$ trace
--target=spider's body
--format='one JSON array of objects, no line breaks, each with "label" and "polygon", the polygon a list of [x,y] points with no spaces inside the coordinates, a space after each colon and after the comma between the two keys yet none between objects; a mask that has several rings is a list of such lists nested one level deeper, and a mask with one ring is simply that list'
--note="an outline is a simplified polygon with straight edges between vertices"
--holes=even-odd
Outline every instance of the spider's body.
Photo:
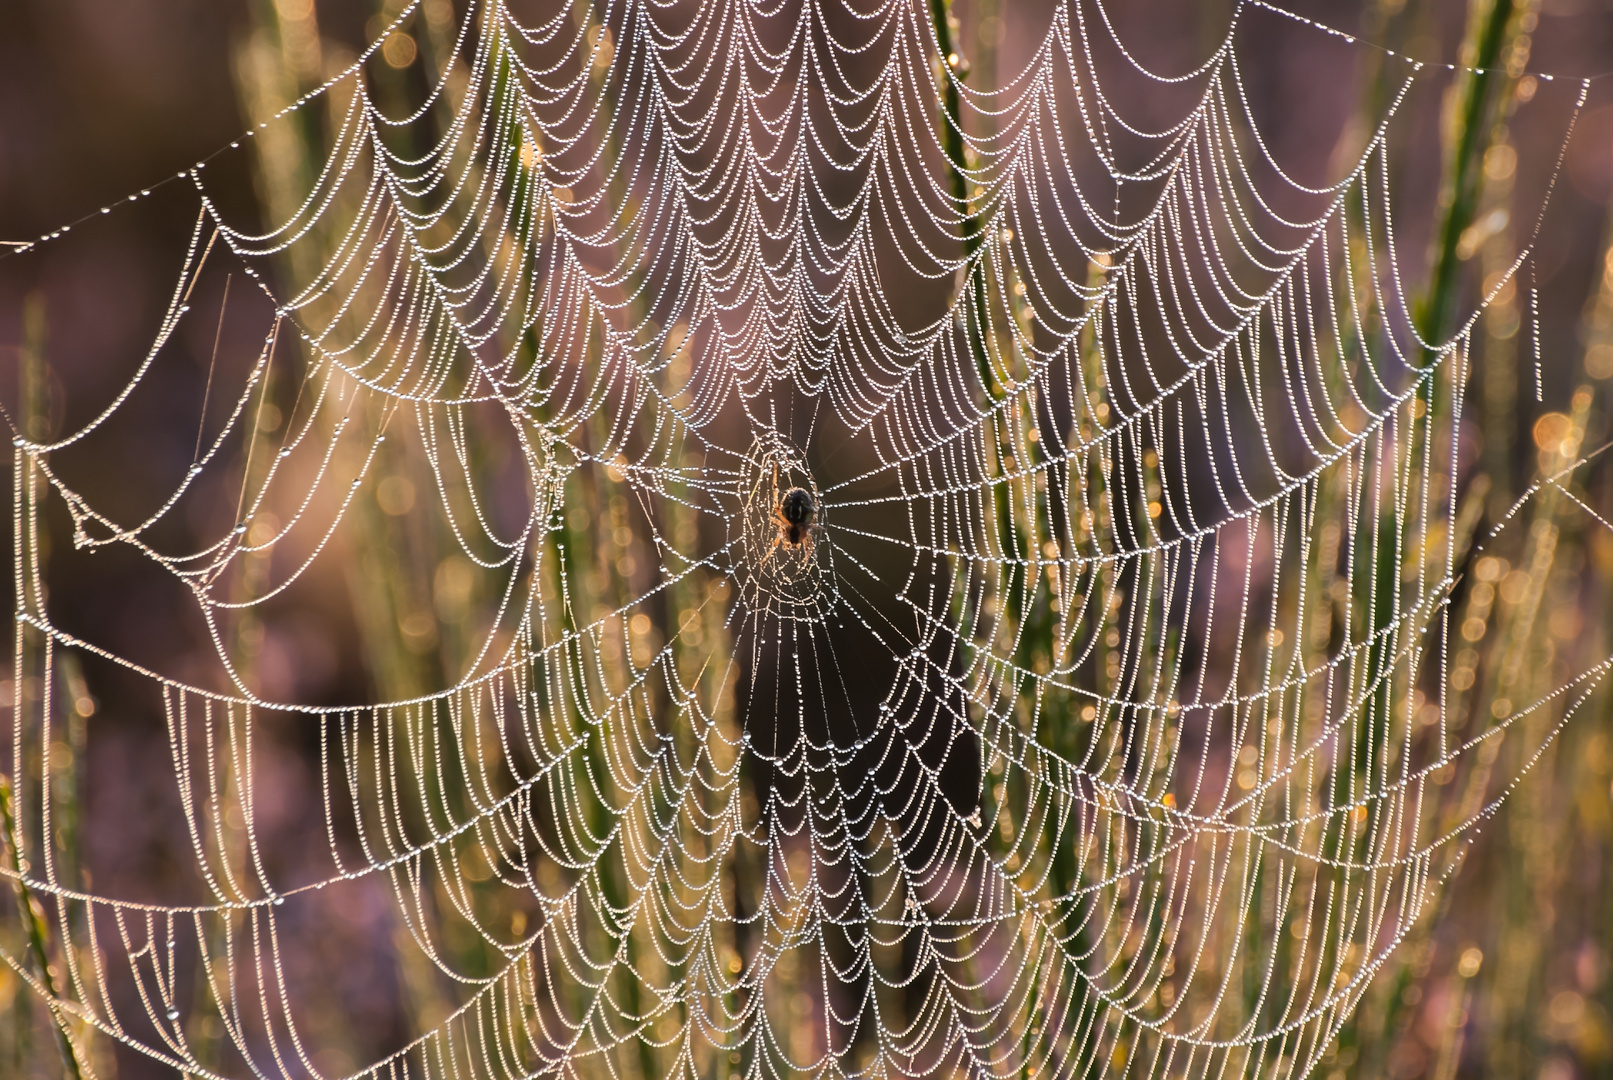
[{"label": "spider's body", "polygon": [[781,547],[811,553],[817,528],[818,506],[811,492],[801,487],[793,487],[780,493],[777,470],[775,465],[773,481],[774,500],[769,522],[777,528],[777,533],[762,559],[763,566],[770,561]]},{"label": "spider's body", "polygon": [[816,506],[810,493],[804,488],[796,487],[784,494],[775,511],[776,523],[780,525],[782,539],[791,546],[797,546],[802,543],[816,516]]}]

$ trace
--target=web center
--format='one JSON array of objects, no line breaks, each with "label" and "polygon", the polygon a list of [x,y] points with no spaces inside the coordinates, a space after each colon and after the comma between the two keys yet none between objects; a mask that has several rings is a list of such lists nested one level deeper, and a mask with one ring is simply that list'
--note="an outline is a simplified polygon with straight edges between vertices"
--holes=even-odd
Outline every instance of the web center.
[{"label": "web center", "polygon": [[741,509],[737,522],[730,522],[732,569],[740,588],[741,599],[751,611],[793,620],[821,621],[836,600],[832,545],[823,499],[800,451],[780,438],[757,439],[744,459],[739,486]]}]

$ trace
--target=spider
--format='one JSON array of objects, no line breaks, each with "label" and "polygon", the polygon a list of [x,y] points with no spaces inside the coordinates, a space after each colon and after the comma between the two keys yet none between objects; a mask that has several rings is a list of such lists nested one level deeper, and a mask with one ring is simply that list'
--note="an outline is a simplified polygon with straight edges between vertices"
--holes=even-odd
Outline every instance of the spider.
[{"label": "spider", "polygon": [[[803,487],[792,487],[780,496],[771,513],[770,522],[779,530],[760,563],[765,566],[782,545],[795,550],[803,548],[809,555],[813,549],[818,508],[812,494]],[[777,465],[774,469],[773,490],[778,491]]]}]

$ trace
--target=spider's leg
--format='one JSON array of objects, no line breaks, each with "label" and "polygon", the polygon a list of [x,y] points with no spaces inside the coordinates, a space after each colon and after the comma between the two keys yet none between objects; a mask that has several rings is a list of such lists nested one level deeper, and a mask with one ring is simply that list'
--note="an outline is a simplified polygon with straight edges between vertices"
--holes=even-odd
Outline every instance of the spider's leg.
[{"label": "spider's leg", "polygon": [[769,563],[778,549],[780,542],[780,538],[776,536],[774,540],[762,557],[757,566],[758,571]]}]

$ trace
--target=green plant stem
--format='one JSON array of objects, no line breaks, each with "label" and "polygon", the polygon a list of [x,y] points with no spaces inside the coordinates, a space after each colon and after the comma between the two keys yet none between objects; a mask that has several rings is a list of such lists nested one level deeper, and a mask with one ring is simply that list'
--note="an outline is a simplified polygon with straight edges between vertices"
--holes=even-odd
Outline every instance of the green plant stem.
[{"label": "green plant stem", "polygon": [[[0,825],[13,874],[12,882],[18,913],[49,1009],[65,1076],[77,1080],[83,1075],[69,1037],[49,965],[49,927],[24,878],[25,843],[15,810],[14,794],[24,758],[22,714],[31,704],[26,689],[31,671],[40,670],[38,705],[41,717],[48,718],[50,707],[48,640],[40,646],[40,631],[19,620],[15,639],[13,709],[18,711],[12,776],[0,775]],[[46,320],[43,294],[30,294],[24,307],[24,342],[20,358],[20,434],[35,444],[50,439],[48,380],[44,350]],[[31,457],[21,462],[16,475],[30,520],[36,521],[36,536],[25,535],[19,518],[14,543],[19,553],[29,546],[34,580],[42,580],[49,542],[48,527],[37,505],[36,463]],[[41,752],[42,800],[51,799],[48,730]],[[20,613],[43,601],[25,589],[14,599]],[[53,843],[46,816],[41,844]]]},{"label": "green plant stem", "polygon": [[[942,64],[950,69],[942,76],[940,140],[951,192],[963,227],[964,283],[953,305],[965,314],[963,329],[965,341],[987,399],[988,411],[1008,397],[1008,389],[994,372],[986,345],[989,309],[985,275],[972,265],[974,256],[984,242],[986,227],[969,196],[961,112],[961,101],[953,71],[964,68],[952,31],[951,0],[931,0],[930,8]],[[1005,561],[1004,570],[1010,577],[1005,590],[1010,622],[1018,624],[1031,591],[1030,566],[1014,567],[1014,556],[1024,554],[1014,526],[1009,483],[1003,476],[1003,463],[1013,450],[999,435],[994,436],[997,475],[990,477],[998,536]],[[995,431],[1000,418],[990,413],[981,419]],[[949,64],[950,57],[960,57],[957,64]],[[1029,660],[1024,654],[1016,659]]]},{"label": "green plant stem", "polygon": [[[992,370],[985,342],[988,311],[985,280],[982,275],[968,272],[969,263],[984,241],[984,225],[972,205],[964,172],[965,154],[961,117],[961,101],[955,79],[948,74],[943,77],[941,88],[943,115],[940,130],[941,143],[952,196],[962,220],[966,277],[963,289],[968,291],[965,327],[965,338],[984,390],[993,403],[1006,397],[1006,391]],[[950,0],[931,0],[931,12],[943,65],[949,56],[959,55],[951,30]]]},{"label": "green plant stem", "polygon": [[1418,330],[1425,342],[1424,363],[1431,363],[1454,309],[1461,260],[1458,253],[1461,237],[1471,224],[1482,189],[1482,161],[1492,128],[1485,120],[1492,106],[1492,88],[1500,80],[1497,65],[1513,35],[1518,7],[1514,0],[1473,0],[1464,59],[1472,65],[1461,78],[1441,200],[1442,216],[1438,226],[1428,288],[1418,307]]},{"label": "green plant stem", "polygon": [[[984,226],[973,209],[969,198],[966,178],[962,171],[965,160],[961,120],[961,102],[955,79],[945,78],[942,85],[942,104],[945,114],[940,134],[948,171],[952,195],[963,218],[965,257],[972,256],[984,241]],[[960,55],[952,35],[950,14],[951,0],[931,0],[931,14],[943,63],[952,55]],[[987,369],[982,369],[982,375],[994,397],[1000,397],[1001,391]],[[978,348],[975,359],[982,364],[986,363],[983,338],[970,343]],[[983,283],[978,303],[984,314]]]},{"label": "green plant stem", "polygon": [[67,1033],[65,1018],[62,1014],[49,965],[48,948],[49,930],[22,873],[18,825],[13,807],[11,779],[0,775],[0,828],[4,829],[5,840],[13,875],[13,888],[19,915],[40,982],[47,996],[47,1004],[53,1019],[53,1028],[65,1075],[73,1080],[81,1080],[83,1074],[78,1061],[76,1051]]}]

